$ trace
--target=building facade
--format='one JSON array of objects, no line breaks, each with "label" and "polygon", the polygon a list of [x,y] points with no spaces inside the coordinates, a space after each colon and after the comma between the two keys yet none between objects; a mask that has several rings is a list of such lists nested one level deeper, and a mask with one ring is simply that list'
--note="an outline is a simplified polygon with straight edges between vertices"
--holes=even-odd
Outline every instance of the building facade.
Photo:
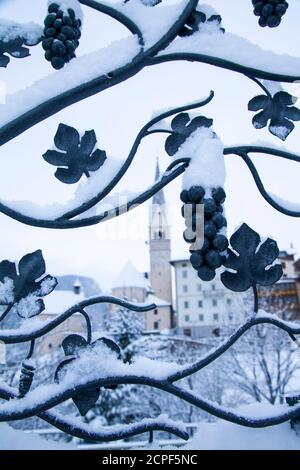
[{"label": "building facade", "polygon": [[300,265],[299,260],[295,261],[295,255],[293,251],[280,251],[278,259],[282,265],[283,271],[283,276],[275,285],[268,288],[259,288],[258,292],[261,304],[263,309],[270,313],[274,313],[286,320],[300,320],[300,273],[298,269]]},{"label": "building facade", "polygon": [[[145,331],[156,331],[167,330],[172,327],[172,304],[156,296],[149,281],[148,276],[138,271],[131,261],[127,261],[118,277],[114,283],[111,291],[112,295],[134,302],[140,303],[153,304],[157,306],[154,310],[142,313],[144,319]],[[115,305],[111,305],[111,314],[119,308],[119,307]]]},{"label": "building facade", "polygon": [[244,320],[247,313],[247,309],[251,305],[248,301],[248,296],[244,294],[234,293],[225,288],[219,279],[209,282],[204,282],[199,279],[196,271],[192,266],[188,258],[170,261],[175,271],[176,299],[176,317],[177,333],[196,338],[205,337],[214,334],[218,334],[218,330],[223,326],[233,326],[239,324]]}]

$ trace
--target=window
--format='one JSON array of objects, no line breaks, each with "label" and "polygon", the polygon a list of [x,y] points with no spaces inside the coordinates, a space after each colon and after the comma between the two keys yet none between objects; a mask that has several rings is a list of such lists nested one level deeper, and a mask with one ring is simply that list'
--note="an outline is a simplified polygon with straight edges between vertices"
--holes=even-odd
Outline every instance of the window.
[{"label": "window", "polygon": [[219,319],[219,314],[218,313],[214,313],[213,315],[213,319],[214,321],[218,321]]},{"label": "window", "polygon": [[185,280],[188,276],[187,275],[187,271],[185,270],[183,270],[182,272],[182,276]]},{"label": "window", "polygon": [[229,298],[227,298],[227,305],[231,305],[232,304],[232,300]]},{"label": "window", "polygon": [[201,284],[198,284],[197,287],[197,291],[201,291],[202,289],[202,288]]},{"label": "window", "polygon": [[198,307],[201,308],[203,307],[203,302],[204,301],[200,300],[198,302]]},{"label": "window", "polygon": [[285,269],[286,267],[286,262],[282,261],[281,264],[282,264],[282,268]]},{"label": "window", "polygon": [[228,317],[230,322],[231,321],[233,320],[233,314],[231,313],[229,313]]},{"label": "window", "polygon": [[184,335],[189,336],[190,338],[191,334],[191,329],[189,328],[185,328],[183,331]]},{"label": "window", "polygon": [[212,300],[212,305],[215,306],[217,306],[217,300],[215,299]]},{"label": "window", "polygon": [[187,263],[182,263],[181,265],[182,267],[186,267],[187,265]]},{"label": "window", "polygon": [[189,302],[188,301],[184,301],[184,308],[187,308],[185,309],[189,308]]},{"label": "window", "polygon": [[213,289],[211,290],[215,290],[215,284],[212,284],[211,288]]},{"label": "window", "polygon": [[154,315],[158,315],[158,309],[155,309],[154,311]]},{"label": "window", "polygon": [[199,314],[199,316],[198,317],[200,322],[203,322],[204,320],[204,315],[203,314]]},{"label": "window", "polygon": [[185,322],[189,322],[190,320],[190,316],[189,315],[185,315]]},{"label": "window", "polygon": [[157,321],[155,321],[153,325],[154,329],[154,330],[158,330],[159,326],[159,322]]},{"label": "window", "polygon": [[187,285],[183,285],[183,292],[188,292],[188,286]]}]

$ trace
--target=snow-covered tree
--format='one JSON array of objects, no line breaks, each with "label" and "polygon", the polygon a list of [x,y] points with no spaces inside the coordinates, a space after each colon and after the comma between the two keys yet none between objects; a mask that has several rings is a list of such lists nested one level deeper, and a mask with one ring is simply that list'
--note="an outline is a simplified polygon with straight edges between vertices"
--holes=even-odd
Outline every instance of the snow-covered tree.
[{"label": "snow-covered tree", "polygon": [[283,402],[283,397],[296,373],[300,368],[300,356],[299,349],[286,333],[276,328],[265,325],[258,325],[245,334],[235,346],[233,347],[228,355],[228,381],[233,388],[238,388],[253,399],[259,402],[266,401],[273,403]]}]

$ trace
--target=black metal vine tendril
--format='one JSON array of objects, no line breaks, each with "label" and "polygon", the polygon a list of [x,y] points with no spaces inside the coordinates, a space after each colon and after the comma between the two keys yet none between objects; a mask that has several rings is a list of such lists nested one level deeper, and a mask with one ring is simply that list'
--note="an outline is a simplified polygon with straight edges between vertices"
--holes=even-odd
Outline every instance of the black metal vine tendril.
[{"label": "black metal vine tendril", "polygon": [[0,316],[0,323],[3,319],[4,320],[11,310],[13,306],[13,304],[9,304],[5,310]]},{"label": "black metal vine tendril", "polygon": [[87,331],[87,343],[90,344],[92,340],[92,327],[89,315],[88,316],[87,312],[83,309],[78,312],[85,318]]},{"label": "black metal vine tendril", "polygon": [[35,344],[35,339],[32,339],[30,342],[30,346],[26,359],[28,359],[32,358],[34,352]]},{"label": "black metal vine tendril", "polygon": [[138,36],[139,40],[141,46],[144,46],[144,41],[143,34],[140,29],[129,17],[125,15],[121,12],[110,6],[102,4],[97,1],[91,0],[79,0],[80,3],[93,9],[109,16],[116,20],[128,29],[132,34],[136,34]]},{"label": "black metal vine tendril", "polygon": [[0,212],[24,224],[37,227],[53,229],[67,229],[85,227],[95,225],[112,217],[118,216],[126,212],[131,208],[133,208],[151,198],[156,192],[164,187],[184,172],[187,165],[182,165],[176,168],[173,172],[168,174],[150,188],[132,200],[128,202],[129,203],[121,208],[114,208],[109,214],[107,211],[99,215],[87,218],[83,218],[74,220],[58,221],[44,220],[26,216],[13,209],[9,208],[0,202]]},{"label": "black metal vine tendril", "polygon": [[254,299],[254,314],[257,314],[259,309],[259,304],[258,291],[256,283],[254,283],[252,287],[253,291]]},{"label": "black metal vine tendril", "polygon": [[255,77],[247,75],[245,75],[247,78],[255,82],[265,93],[269,98],[272,98],[272,96],[268,89],[257,79]]},{"label": "black metal vine tendril", "polygon": [[250,78],[254,77],[271,81],[291,83],[300,80],[300,76],[289,75],[270,72],[242,65],[231,61],[208,55],[188,52],[178,52],[176,53],[165,53],[156,56],[150,59],[148,65],[154,65],[176,61],[183,61],[198,62],[208,64],[242,74]]},{"label": "black metal vine tendril", "polygon": [[[36,415],[41,419],[62,431],[74,437],[100,442],[107,442],[114,440],[124,439],[153,430],[168,432],[185,440],[188,440],[189,436],[187,432],[183,431],[181,427],[177,427],[176,424],[166,423],[159,420],[152,420],[148,423],[138,423],[130,425],[125,425],[123,429],[113,430],[104,430],[98,431],[94,429],[81,426],[74,421],[74,419],[69,420],[67,416],[63,416],[54,411],[47,411]],[[8,400],[18,397],[14,389],[8,387],[2,388],[0,385],[0,398]]]},{"label": "black metal vine tendril", "polygon": [[188,365],[177,372],[168,376],[168,380],[172,382],[180,380],[199,371],[213,362],[229,349],[240,338],[251,328],[256,325],[263,324],[269,324],[281,329],[289,334],[300,334],[300,326],[295,325],[294,327],[290,326],[274,316],[274,318],[269,317],[267,318],[256,316],[252,316],[242,325],[227,339],[212,351],[210,351],[197,361],[194,363]]},{"label": "black metal vine tendril", "polygon": [[[138,134],[126,159],[121,168],[108,185],[95,196],[81,205],[77,208],[69,211],[54,221],[39,219],[24,215],[0,202],[0,212],[24,224],[45,228],[60,229],[84,227],[97,224],[103,220],[107,220],[107,212],[101,215],[88,218],[83,218],[76,220],[68,220],[83,213],[93,207],[110,193],[127,171],[133,160],[136,154],[142,139],[148,135],[149,129],[159,122],[175,114],[205,106],[212,100],[215,92],[211,91],[208,97],[197,102],[174,108],[158,115],[145,124]],[[128,203],[128,208],[141,203],[152,197],[153,193],[148,190],[133,201]],[[168,175],[159,190],[183,172],[184,168],[180,169],[176,169],[173,175]],[[120,211],[116,210],[116,214],[119,215]]]},{"label": "black metal vine tendril", "polygon": [[96,196],[89,201],[82,204],[79,208],[69,211],[56,220],[70,219],[79,215],[93,207],[93,206],[99,202],[110,193],[124,175],[131,164],[144,137],[148,136],[149,129],[161,121],[178,113],[202,107],[209,103],[214,98],[214,92],[211,90],[208,97],[200,101],[190,104],[174,108],[158,115],[145,124],[138,134],[124,163],[118,172],[107,186]]},{"label": "black metal vine tendril", "polygon": [[284,207],[278,203],[269,195],[264,186],[260,178],[255,166],[249,156],[248,157],[248,152],[259,153],[264,153],[279,157],[288,159],[296,162],[300,162],[300,156],[295,155],[285,152],[278,150],[261,147],[233,147],[224,149],[224,155],[234,154],[242,158],[244,162],[245,162],[251,173],[258,189],[263,198],[275,209],[285,215],[298,218],[300,215],[300,211],[292,210]]},{"label": "black metal vine tendril", "polygon": [[156,304],[143,305],[135,304],[119,298],[110,296],[96,296],[84,300],[74,305],[64,312],[58,315],[53,319],[45,324],[40,326],[30,333],[18,333],[18,329],[12,331],[14,333],[8,333],[7,330],[4,334],[0,328],[0,341],[2,341],[6,344],[12,344],[30,341],[31,340],[36,339],[48,333],[61,324],[73,315],[81,311],[85,308],[93,305],[105,303],[111,303],[130,310],[138,312],[146,312],[156,308]]}]

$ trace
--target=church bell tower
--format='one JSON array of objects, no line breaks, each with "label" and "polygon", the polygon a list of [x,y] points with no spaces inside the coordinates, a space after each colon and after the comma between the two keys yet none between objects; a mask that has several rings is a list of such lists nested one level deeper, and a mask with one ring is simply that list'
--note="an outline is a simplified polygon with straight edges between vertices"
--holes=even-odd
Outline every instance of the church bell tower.
[{"label": "church bell tower", "polygon": [[[149,236],[150,260],[150,280],[155,296],[156,296],[172,304],[172,289],[171,266],[170,264],[171,252],[170,227],[168,223],[164,192],[161,190],[153,196],[150,211]],[[156,166],[155,181],[160,180],[160,172],[158,160]]]}]

